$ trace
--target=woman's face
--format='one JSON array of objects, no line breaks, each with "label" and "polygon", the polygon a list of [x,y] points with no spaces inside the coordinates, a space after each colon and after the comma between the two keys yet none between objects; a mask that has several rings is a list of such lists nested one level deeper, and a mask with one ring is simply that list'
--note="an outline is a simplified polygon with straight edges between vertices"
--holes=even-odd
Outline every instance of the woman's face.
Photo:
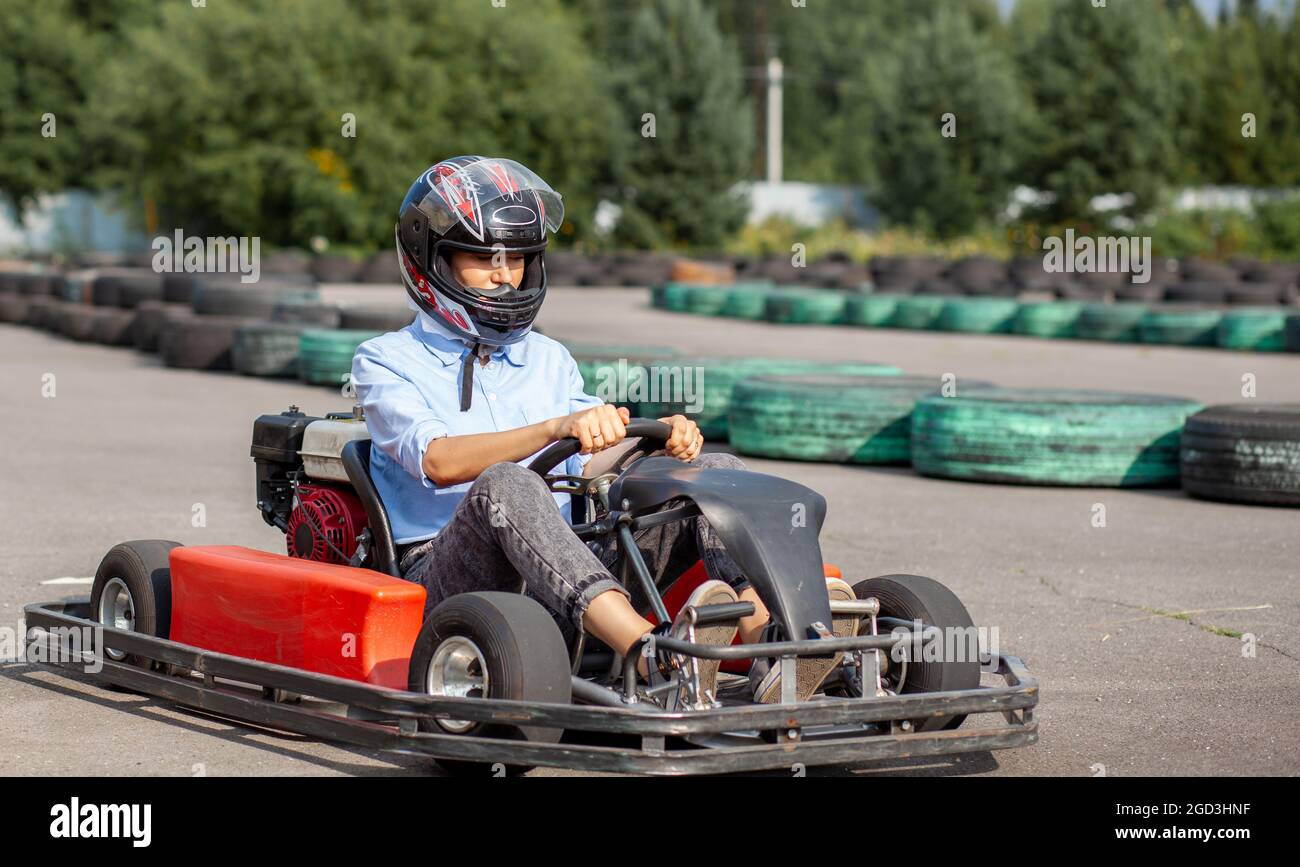
[{"label": "woman's face", "polygon": [[461,285],[469,288],[486,289],[491,290],[507,283],[517,287],[523,282],[525,263],[523,255],[507,253],[503,251],[498,253],[478,253],[457,250],[452,253],[451,264],[455,275]]}]

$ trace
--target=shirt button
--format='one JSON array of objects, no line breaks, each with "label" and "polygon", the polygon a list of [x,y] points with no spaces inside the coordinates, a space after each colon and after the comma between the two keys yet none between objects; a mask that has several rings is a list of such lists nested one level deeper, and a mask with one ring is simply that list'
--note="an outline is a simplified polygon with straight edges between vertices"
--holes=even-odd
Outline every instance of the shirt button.
[{"label": "shirt button", "polygon": [[497,399],[497,395],[494,393],[489,393],[488,398],[489,396],[489,399],[494,401]]}]

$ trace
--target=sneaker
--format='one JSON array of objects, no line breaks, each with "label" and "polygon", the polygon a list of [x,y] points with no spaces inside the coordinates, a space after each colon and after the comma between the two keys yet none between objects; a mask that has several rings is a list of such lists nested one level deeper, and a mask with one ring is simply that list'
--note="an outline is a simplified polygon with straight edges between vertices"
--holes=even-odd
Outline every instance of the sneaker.
[{"label": "sneaker", "polygon": [[[839,651],[831,657],[823,659],[802,657],[796,659],[796,702],[803,702],[812,696],[843,659],[844,653]],[[754,690],[753,694],[755,703],[779,703],[781,696],[781,669],[775,660],[757,659],[751,671],[751,681]],[[848,614],[833,615],[832,630],[834,636],[840,638],[857,635],[861,616]],[[850,601],[856,599],[853,588],[841,579],[827,577],[826,584],[829,598],[833,601]]]},{"label": "sneaker", "polygon": [[[722,581],[710,580],[703,583],[693,591],[681,608],[669,631],[672,637],[704,645],[723,646],[731,645],[737,633],[739,618],[695,627],[693,637],[685,613],[688,608],[709,605],[736,603],[738,598],[734,590]],[[701,700],[695,704],[695,709],[705,709],[715,705],[717,679],[721,660],[711,660],[673,655],[674,665],[698,680],[697,694]]]}]

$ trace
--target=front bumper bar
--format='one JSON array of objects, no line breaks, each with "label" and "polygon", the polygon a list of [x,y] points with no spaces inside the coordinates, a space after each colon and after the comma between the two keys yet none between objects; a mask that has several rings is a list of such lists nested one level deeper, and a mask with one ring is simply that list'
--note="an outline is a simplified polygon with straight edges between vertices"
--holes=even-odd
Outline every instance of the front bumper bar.
[{"label": "front bumper bar", "polygon": [[[89,619],[86,604],[38,603],[24,607],[30,641],[45,641],[49,663],[86,672],[88,662],[103,667],[92,675],[122,687],[240,721],[317,738],[396,753],[473,761],[655,775],[711,774],[937,755],[1027,746],[1037,741],[1038,683],[1016,657],[999,655],[996,675],[1005,685],[946,692],[863,698],[828,698],[796,704],[746,705],[699,711],[665,712],[657,707],[551,704],[493,699],[439,697],[397,690],[205,650],[159,638],[103,627]],[[416,731],[420,718],[469,720],[564,729],[565,742],[549,744]],[[901,732],[897,721],[964,715],[975,716],[957,731]],[[629,746],[579,743],[582,732],[633,736]],[[667,748],[668,737],[719,741],[720,745]],[[147,667],[109,659],[110,649],[158,664]],[[301,705],[277,702],[268,697],[277,689],[307,698]],[[726,739],[713,736],[737,733],[774,732],[772,738]],[[69,635],[92,636],[99,646],[69,646]],[[994,726],[976,727],[981,714],[1000,715],[1003,721]]]}]

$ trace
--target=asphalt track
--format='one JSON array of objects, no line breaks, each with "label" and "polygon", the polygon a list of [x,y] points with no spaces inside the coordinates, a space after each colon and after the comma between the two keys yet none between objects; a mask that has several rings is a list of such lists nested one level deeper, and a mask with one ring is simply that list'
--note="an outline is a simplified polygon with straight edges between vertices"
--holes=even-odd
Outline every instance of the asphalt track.
[{"label": "asphalt track", "polygon": [[[798,480],[827,496],[829,513],[822,537],[824,555],[851,579],[894,572],[926,574],[944,581],[964,600],[978,625],[997,627],[1001,649],[1023,657],[1041,681],[1040,744],[1016,751],[810,770],[810,774],[895,775],[1249,775],[1300,774],[1300,512],[1194,501],[1175,490],[1033,488],[949,482],[920,477],[905,469],[876,469],[746,459],[752,468]],[[8,441],[0,459],[0,627],[16,632],[24,603],[88,595],[87,577],[113,543],[134,538],[172,538],[187,544],[235,544],[282,552],[282,535],[265,525],[255,511],[249,441],[253,417],[297,403],[311,413],[348,409],[348,399],[324,389],[283,382],[166,369],[152,356],[67,340],[18,326],[0,325],[0,380],[8,407]],[[739,322],[652,311],[645,291],[554,290],[539,321],[546,334],[573,339],[663,344],[691,352],[726,355],[758,354],[890,362],[915,373],[949,373],[1016,386],[1091,388],[1184,395],[1208,404],[1241,400],[1242,375],[1254,374],[1259,400],[1300,400],[1300,357],[1219,351]],[[233,724],[142,697],[116,693],[23,661],[0,664],[0,775],[363,775],[431,773],[426,761],[339,747]],[[385,289],[329,289],[338,298],[394,298]],[[1106,527],[1091,524],[1095,503],[1107,506]],[[41,396],[45,374],[54,374],[55,397]],[[1244,655],[1242,633],[1255,637],[1255,654]],[[200,507],[206,526],[193,526]]]}]

